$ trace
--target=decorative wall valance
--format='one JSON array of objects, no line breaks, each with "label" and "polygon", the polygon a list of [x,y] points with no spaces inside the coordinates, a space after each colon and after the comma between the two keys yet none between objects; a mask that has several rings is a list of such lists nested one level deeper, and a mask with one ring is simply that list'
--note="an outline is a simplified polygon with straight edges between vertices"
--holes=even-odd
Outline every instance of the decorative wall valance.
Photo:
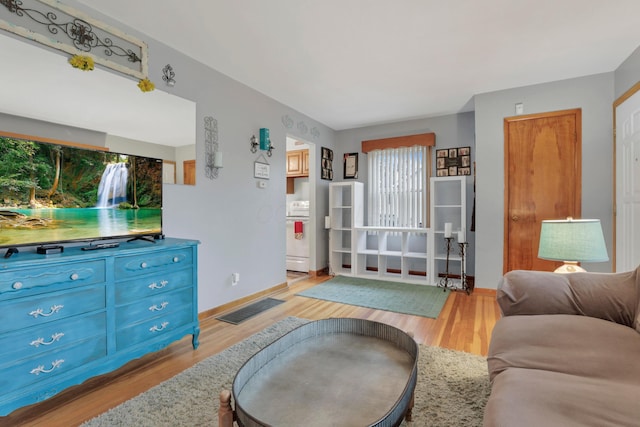
[{"label": "decorative wall valance", "polygon": [[418,145],[423,146],[435,146],[435,133],[427,133],[396,137],[372,140],[362,141],[361,151],[365,153],[375,150],[404,147],[409,147]]},{"label": "decorative wall valance", "polygon": [[147,65],[147,48],[146,44],[106,24],[93,19],[79,11],[53,0],[0,0],[0,28],[12,33],[73,55],[91,55],[95,62],[113,70],[141,79],[146,78],[148,74]]}]

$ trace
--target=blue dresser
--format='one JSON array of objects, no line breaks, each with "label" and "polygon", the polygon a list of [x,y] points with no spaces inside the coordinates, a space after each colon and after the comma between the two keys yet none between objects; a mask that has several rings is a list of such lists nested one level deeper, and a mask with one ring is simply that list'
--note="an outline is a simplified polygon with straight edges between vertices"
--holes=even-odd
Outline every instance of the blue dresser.
[{"label": "blue dresser", "polygon": [[167,238],[153,243],[142,241],[124,242],[117,248],[83,251],[78,247],[69,247],[61,254],[40,255],[33,252],[21,252],[0,262],[0,417],[20,407],[47,399],[70,386],[78,384],[91,377],[112,371],[132,360],[165,347],[188,334],[192,334],[192,347],[197,349],[199,330],[197,311],[197,241]]}]

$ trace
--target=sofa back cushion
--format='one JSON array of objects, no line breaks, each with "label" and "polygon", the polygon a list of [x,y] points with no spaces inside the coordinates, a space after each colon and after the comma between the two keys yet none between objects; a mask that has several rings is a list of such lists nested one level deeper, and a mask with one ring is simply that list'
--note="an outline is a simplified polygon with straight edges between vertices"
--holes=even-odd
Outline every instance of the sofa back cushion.
[{"label": "sofa back cushion", "polygon": [[497,300],[504,315],[567,314],[585,315],[611,321],[634,328],[640,333],[640,267],[633,271],[618,273],[582,273],[560,274],[549,272],[516,270],[506,273],[498,287]]}]

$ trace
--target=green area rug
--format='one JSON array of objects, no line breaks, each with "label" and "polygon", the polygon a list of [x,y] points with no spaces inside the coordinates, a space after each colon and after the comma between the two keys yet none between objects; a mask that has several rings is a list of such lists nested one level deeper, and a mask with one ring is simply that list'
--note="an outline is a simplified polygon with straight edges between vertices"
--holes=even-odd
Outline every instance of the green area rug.
[{"label": "green area rug", "polygon": [[[219,405],[219,393],[224,389],[230,390],[236,373],[252,355],[289,331],[308,322],[304,319],[289,317],[217,354],[206,359],[179,374],[97,417],[84,423],[81,427],[183,427],[218,426],[217,413]],[[419,345],[418,373],[412,422],[403,421],[400,427],[440,427],[463,426],[467,427],[482,426],[484,408],[490,392],[486,358],[472,354],[434,347]]]},{"label": "green area rug", "polygon": [[376,309],[431,318],[437,318],[449,294],[441,288],[430,286],[353,277],[337,276],[332,279],[297,294],[301,296]]}]

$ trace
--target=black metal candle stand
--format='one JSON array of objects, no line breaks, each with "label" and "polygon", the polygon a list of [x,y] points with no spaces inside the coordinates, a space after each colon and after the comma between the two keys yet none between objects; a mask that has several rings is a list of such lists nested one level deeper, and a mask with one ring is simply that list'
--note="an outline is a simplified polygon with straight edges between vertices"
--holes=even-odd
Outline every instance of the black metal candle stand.
[{"label": "black metal candle stand", "polygon": [[469,295],[471,291],[467,278],[466,272],[464,266],[465,262],[466,249],[469,243],[463,242],[458,242],[458,246],[461,263],[461,268],[460,281],[459,285],[450,278],[451,274],[449,268],[449,263],[453,237],[445,237],[446,249],[446,260],[444,277],[441,278],[437,285],[438,287],[442,287],[444,291],[448,290],[455,291],[464,291]]},{"label": "black metal candle stand", "polygon": [[465,261],[466,249],[469,243],[465,242],[458,242],[459,249],[459,253],[461,258],[461,278],[459,290],[465,291],[468,295],[471,293],[471,289],[467,280],[467,277],[465,269]]}]

